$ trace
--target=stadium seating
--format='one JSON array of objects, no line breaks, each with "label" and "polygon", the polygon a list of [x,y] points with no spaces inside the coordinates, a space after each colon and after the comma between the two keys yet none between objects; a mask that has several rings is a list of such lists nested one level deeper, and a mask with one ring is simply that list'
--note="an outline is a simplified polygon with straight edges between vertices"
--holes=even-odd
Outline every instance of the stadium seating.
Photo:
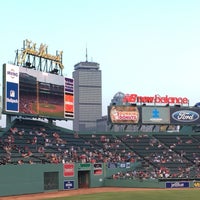
[{"label": "stadium seating", "polygon": [[54,125],[41,121],[25,119],[16,119],[12,125],[0,138],[0,164],[22,164],[27,163],[31,164],[36,163],[54,163],[52,164],[70,162],[91,163],[100,162],[113,163],[136,162],[142,162],[142,167],[135,172],[135,176],[149,177],[154,178],[200,178],[199,162],[200,158],[200,135],[194,132],[181,134],[179,133],[150,133],[146,132],[122,133],[113,134],[112,132],[102,133],[77,133],[73,131],[54,126]]}]

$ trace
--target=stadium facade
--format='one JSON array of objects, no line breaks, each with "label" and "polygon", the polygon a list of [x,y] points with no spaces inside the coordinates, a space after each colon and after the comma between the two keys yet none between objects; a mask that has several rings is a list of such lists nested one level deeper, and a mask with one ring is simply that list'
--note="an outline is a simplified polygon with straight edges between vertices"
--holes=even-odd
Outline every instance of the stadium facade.
[{"label": "stadium facade", "polygon": [[75,116],[73,124],[73,130],[78,131],[96,131],[96,121],[102,117],[102,76],[101,71],[99,68],[99,64],[95,62],[89,62],[86,60],[85,62],[81,62],[77,64],[74,66],[73,77],[74,81],[75,99],[74,103],[75,111]]}]

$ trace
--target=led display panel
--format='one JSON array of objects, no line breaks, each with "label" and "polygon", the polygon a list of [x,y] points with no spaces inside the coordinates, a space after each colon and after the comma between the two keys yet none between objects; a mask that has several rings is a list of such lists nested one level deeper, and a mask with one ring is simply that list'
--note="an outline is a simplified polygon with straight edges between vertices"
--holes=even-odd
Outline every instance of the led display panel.
[{"label": "led display panel", "polygon": [[113,124],[137,124],[139,121],[140,117],[140,113],[137,107],[135,106],[122,106],[114,105],[116,106],[112,106],[108,107],[108,120]]},{"label": "led display panel", "polygon": [[60,75],[43,72],[32,69],[17,66],[9,64],[5,64],[4,67],[4,92],[5,96],[4,103],[4,113],[9,114],[15,113],[19,115],[38,117],[50,118],[57,119],[63,119],[67,118],[69,119],[74,117],[74,101],[73,80]]},{"label": "led display panel", "polygon": [[170,111],[169,107],[142,107],[142,123],[145,124],[169,124],[170,122]]}]

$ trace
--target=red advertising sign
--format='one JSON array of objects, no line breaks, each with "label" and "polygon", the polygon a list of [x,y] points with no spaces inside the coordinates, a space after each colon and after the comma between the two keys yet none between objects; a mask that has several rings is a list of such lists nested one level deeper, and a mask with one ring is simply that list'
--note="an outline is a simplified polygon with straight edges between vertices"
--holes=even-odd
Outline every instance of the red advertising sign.
[{"label": "red advertising sign", "polygon": [[102,164],[100,163],[95,163],[94,166],[94,175],[102,175],[102,171],[103,173],[102,168]]},{"label": "red advertising sign", "polygon": [[63,173],[64,177],[73,177],[74,175],[74,164],[72,163],[67,163],[63,165]]},{"label": "red advertising sign", "polygon": [[74,111],[74,96],[71,94],[65,94],[65,112],[68,112],[73,113]]},{"label": "red advertising sign", "polygon": [[97,169],[95,170],[94,171],[94,175],[102,175],[102,169]]},{"label": "red advertising sign", "polygon": [[141,104],[139,103],[151,104],[164,105],[168,104],[179,105],[188,105],[189,103],[189,99],[185,97],[171,97],[167,95],[165,96],[161,96],[157,94],[158,95],[150,96],[140,96],[136,94],[125,94],[125,96],[123,98],[123,102],[126,103]]}]

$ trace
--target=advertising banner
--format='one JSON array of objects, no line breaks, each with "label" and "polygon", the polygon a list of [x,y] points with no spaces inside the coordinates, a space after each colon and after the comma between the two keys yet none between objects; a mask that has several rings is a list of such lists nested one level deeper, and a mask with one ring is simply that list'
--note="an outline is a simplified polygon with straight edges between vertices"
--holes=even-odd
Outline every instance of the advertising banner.
[{"label": "advertising banner", "polygon": [[178,107],[179,108],[173,107],[175,108],[170,108],[170,120],[171,124],[181,124],[179,125],[184,124],[184,125],[199,124],[200,122],[200,109],[195,107],[188,108],[184,108]]},{"label": "advertising banner", "polygon": [[193,183],[193,187],[196,188],[200,188],[200,181],[194,181]]},{"label": "advertising banner", "polygon": [[140,105],[144,104],[151,105],[157,105],[155,106],[163,105],[161,106],[168,105],[172,106],[176,105],[187,106],[189,105],[189,99],[185,97],[174,97],[166,95],[165,96],[161,96],[158,94],[157,94],[153,96],[143,96],[136,94],[125,94],[122,101],[125,103],[130,103]]},{"label": "advertising banner", "polygon": [[108,111],[109,115],[108,118],[111,123],[116,124],[137,124],[139,122],[140,116],[139,109],[135,106],[112,106],[107,109],[109,109]]},{"label": "advertising banner", "polygon": [[190,186],[188,181],[178,181],[176,182],[166,182],[166,188],[189,188],[189,186]]},{"label": "advertising banner", "polygon": [[64,190],[70,190],[75,188],[74,183],[74,181],[72,180],[65,180],[64,183]]},{"label": "advertising banner", "polygon": [[74,80],[70,78],[66,78],[65,76],[65,100],[64,104],[65,102],[64,112],[65,118],[74,118]]},{"label": "advertising banner", "polygon": [[78,169],[81,170],[90,170],[91,168],[91,163],[80,163]]},{"label": "advertising banner", "polygon": [[72,163],[67,163],[63,165],[63,173],[64,177],[73,177],[74,175],[74,164]]},{"label": "advertising banner", "polygon": [[94,175],[102,175],[103,172],[102,169],[94,169]]},{"label": "advertising banner", "polygon": [[73,94],[74,92],[74,80],[70,78],[65,77],[65,92]]},{"label": "advertising banner", "polygon": [[113,163],[109,162],[107,166],[109,167],[107,168],[115,169],[113,168],[117,168],[118,164],[117,163]]},{"label": "advertising banner", "polygon": [[6,64],[6,71],[5,69],[6,77],[6,97],[5,101],[6,105],[5,106],[5,110],[8,112],[18,112],[19,110],[19,68],[13,65],[8,64],[7,66]]},{"label": "advertising banner", "polygon": [[169,107],[142,107],[142,123],[147,124],[169,124],[170,122],[170,111]]},{"label": "advertising banner", "polygon": [[103,171],[102,168],[102,164],[100,163],[96,163],[93,165],[94,169],[94,175],[102,175]]}]

